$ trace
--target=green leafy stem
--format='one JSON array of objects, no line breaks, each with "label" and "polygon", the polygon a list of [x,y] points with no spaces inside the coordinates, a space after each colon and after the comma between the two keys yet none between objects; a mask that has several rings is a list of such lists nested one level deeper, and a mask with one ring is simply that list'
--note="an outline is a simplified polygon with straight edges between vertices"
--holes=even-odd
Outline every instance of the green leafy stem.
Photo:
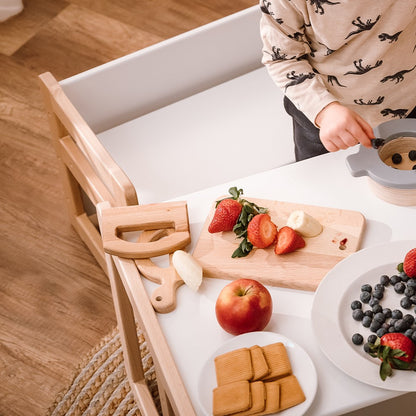
[{"label": "green leafy stem", "polygon": [[[241,198],[240,196],[243,194],[243,190],[235,187],[228,189],[232,199],[239,201],[242,206],[242,210],[238,219],[236,223],[233,228],[233,232],[234,232],[237,238],[242,239],[237,249],[233,253],[231,257],[233,258],[244,257],[248,255],[254,247],[247,238],[247,229],[248,225],[251,220],[255,215],[268,212],[268,208],[261,207],[254,203]],[[222,201],[220,200],[216,202],[216,206]],[[229,197],[224,199],[230,199]]]}]

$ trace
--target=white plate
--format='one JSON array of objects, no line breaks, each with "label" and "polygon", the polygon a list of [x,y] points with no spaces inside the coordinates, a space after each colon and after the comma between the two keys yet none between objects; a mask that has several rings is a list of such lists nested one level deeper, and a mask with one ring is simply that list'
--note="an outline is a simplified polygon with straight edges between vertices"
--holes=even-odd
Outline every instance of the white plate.
[{"label": "white plate", "polygon": [[[372,285],[379,283],[380,275],[385,274],[390,276],[397,273],[397,265],[402,262],[406,253],[416,246],[416,240],[398,241],[378,245],[358,251],[340,262],[329,272],[321,282],[315,294],[311,313],[312,325],[318,344],[327,357],[339,368],[351,377],[370,385],[390,390],[409,392],[416,391],[416,373],[412,371],[394,371],[394,375],[383,382],[379,376],[379,360],[371,357],[363,351],[363,347],[352,344],[351,337],[356,332],[361,333],[366,340],[371,331],[352,319],[351,301],[359,299],[361,284],[368,283]],[[390,286],[381,302],[384,307],[390,307],[394,309],[401,309],[399,305],[400,298]],[[404,313],[413,313],[413,307]]]},{"label": "white plate", "polygon": [[198,398],[205,415],[212,415],[212,392],[216,385],[216,379],[214,362],[214,358],[219,355],[235,349],[256,345],[263,346],[281,341],[286,347],[291,364],[293,373],[297,378],[302,388],[306,398],[304,402],[298,405],[278,413],[282,416],[302,416],[310,406],[315,396],[317,389],[317,374],[313,363],[311,359],[304,349],[289,339],[279,334],[265,331],[260,331],[239,335],[225,343],[214,352],[204,365],[199,376],[198,385]]}]

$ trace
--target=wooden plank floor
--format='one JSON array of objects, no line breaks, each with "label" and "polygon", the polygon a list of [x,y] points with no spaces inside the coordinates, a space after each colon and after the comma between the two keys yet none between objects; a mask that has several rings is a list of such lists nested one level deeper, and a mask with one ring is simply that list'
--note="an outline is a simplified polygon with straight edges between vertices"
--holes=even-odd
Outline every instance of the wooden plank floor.
[{"label": "wooden plank floor", "polygon": [[64,387],[78,362],[115,324],[109,285],[106,277],[68,222],[54,154],[50,141],[47,121],[37,82],[37,74],[50,70],[58,80],[62,79],[209,22],[256,4],[258,0],[135,0],[114,1],[110,0],[26,0],[23,13],[0,24],[0,230],[1,234],[0,271],[0,416],[43,415],[59,391]]}]

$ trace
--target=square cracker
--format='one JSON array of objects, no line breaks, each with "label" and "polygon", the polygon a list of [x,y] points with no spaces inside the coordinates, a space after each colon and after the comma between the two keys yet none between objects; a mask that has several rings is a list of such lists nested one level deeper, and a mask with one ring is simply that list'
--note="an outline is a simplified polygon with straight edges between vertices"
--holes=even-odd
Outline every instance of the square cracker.
[{"label": "square cracker", "polygon": [[237,381],[253,379],[253,371],[250,350],[247,348],[241,348],[223,354],[218,356],[214,359],[216,372],[217,384],[219,386]]},{"label": "square cracker", "polygon": [[265,377],[269,374],[270,370],[263,352],[262,348],[257,345],[253,345],[250,349],[251,358],[253,370],[253,376],[252,381],[259,380]]},{"label": "square cracker", "polygon": [[270,371],[268,375],[262,380],[267,381],[273,380],[290,375],[292,372],[290,361],[288,356],[286,348],[282,342],[279,342],[271,344],[262,347],[263,352],[269,367]]},{"label": "square cracker", "polygon": [[251,393],[252,403],[251,407],[246,411],[241,412],[232,416],[244,416],[257,415],[265,409],[266,393],[264,383],[261,381],[256,381],[254,382],[250,382],[250,389]]},{"label": "square cracker", "polygon": [[274,381],[264,382],[265,389],[266,393],[266,399],[265,406],[264,410],[257,414],[256,416],[260,416],[265,415],[276,413],[280,411],[280,385],[278,380]]},{"label": "square cracker", "polygon": [[303,391],[295,375],[291,375],[283,378],[276,381],[280,384],[280,409],[281,411],[294,406],[301,403],[306,399]]},{"label": "square cracker", "polygon": [[224,416],[245,411],[251,407],[252,403],[249,381],[245,380],[226,384],[215,388],[213,391],[213,416]]}]

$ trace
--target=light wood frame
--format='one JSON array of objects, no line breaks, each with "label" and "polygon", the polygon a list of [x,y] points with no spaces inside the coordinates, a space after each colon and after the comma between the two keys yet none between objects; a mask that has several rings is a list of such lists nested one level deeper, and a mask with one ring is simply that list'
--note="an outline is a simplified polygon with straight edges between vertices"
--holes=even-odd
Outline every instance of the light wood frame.
[{"label": "light wood frame", "polygon": [[105,272],[108,274],[101,237],[98,230],[94,213],[88,212],[88,204],[85,200],[85,194],[95,208],[99,202],[108,201],[113,206],[137,205],[138,201],[134,187],[128,178],[102,146],[95,134],[65,94],[57,81],[50,72],[39,75],[40,82],[49,119],[53,143],[58,158],[70,220],[73,226]]},{"label": "light wood frame", "polygon": [[[181,378],[158,321],[155,312],[147,294],[135,263],[133,259],[123,258],[113,255],[105,254],[119,329],[124,352],[126,370],[132,390],[141,409],[145,409],[149,401],[148,390],[145,383],[136,331],[136,320],[142,329],[148,342],[150,352],[154,359],[155,369],[159,392],[161,407],[163,415],[192,416],[196,415],[185,387]],[[109,203],[105,202],[97,205],[98,222],[102,225],[102,210],[112,207]],[[153,415],[152,411],[148,413],[143,410],[143,415]]]},{"label": "light wood frame", "polygon": [[[124,207],[138,204],[135,189],[127,177],[101,145],[96,136],[65,94],[52,74],[44,73],[39,77],[49,117],[54,146],[58,157],[71,223],[109,277],[127,376],[137,403],[143,416],[157,416],[158,412],[155,403],[147,386],[144,374],[137,335],[136,321],[144,334],[153,359],[163,415],[196,415],[157,319],[157,317],[143,284],[134,260],[120,258],[105,253],[99,226],[101,207]],[[85,200],[84,194],[88,197],[96,213],[91,214]]]}]

